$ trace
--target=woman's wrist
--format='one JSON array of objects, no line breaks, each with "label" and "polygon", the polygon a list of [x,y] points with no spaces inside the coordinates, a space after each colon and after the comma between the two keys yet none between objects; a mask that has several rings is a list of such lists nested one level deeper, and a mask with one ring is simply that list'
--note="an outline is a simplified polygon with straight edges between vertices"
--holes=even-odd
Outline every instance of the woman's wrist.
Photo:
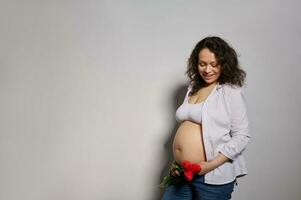
[{"label": "woman's wrist", "polygon": [[212,160],[205,163],[207,163],[207,167],[209,171],[213,170],[220,166],[226,162],[230,161],[230,159],[222,154],[223,153],[219,153],[218,156],[217,156]]}]

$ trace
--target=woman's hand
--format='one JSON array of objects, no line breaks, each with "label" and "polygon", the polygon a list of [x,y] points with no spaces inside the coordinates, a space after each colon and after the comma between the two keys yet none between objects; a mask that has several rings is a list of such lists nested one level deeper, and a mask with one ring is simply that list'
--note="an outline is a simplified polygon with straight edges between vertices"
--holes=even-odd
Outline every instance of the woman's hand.
[{"label": "woman's hand", "polygon": [[175,161],[174,161],[171,166],[169,170],[170,175],[174,176],[175,177],[180,176],[181,175],[178,169],[179,167],[176,163]]}]

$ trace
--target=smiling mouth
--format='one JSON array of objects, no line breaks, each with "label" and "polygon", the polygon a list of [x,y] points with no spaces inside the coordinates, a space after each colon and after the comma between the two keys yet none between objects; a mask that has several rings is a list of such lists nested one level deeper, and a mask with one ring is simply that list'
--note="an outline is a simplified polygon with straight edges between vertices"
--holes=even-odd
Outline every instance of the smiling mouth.
[{"label": "smiling mouth", "polygon": [[206,76],[203,77],[208,78],[210,78],[214,75],[208,76],[204,75]]}]

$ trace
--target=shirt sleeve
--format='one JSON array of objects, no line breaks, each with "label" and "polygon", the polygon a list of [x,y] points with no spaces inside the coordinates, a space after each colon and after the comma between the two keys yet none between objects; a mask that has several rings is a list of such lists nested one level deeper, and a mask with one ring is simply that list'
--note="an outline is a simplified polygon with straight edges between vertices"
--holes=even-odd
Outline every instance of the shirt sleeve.
[{"label": "shirt sleeve", "polygon": [[233,161],[236,157],[244,151],[251,137],[249,133],[249,122],[246,109],[245,99],[243,91],[241,87],[235,87],[230,90],[229,99],[230,116],[231,122],[231,126],[230,124],[231,129],[230,131],[231,139],[226,143],[225,143],[219,151]]}]

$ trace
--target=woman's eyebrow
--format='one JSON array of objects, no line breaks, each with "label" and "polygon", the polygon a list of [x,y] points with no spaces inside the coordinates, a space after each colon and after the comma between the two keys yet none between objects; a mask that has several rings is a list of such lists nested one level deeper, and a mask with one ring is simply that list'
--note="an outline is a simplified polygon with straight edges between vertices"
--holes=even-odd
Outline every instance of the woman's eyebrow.
[{"label": "woman's eyebrow", "polygon": [[[212,63],[216,63],[218,61],[214,61],[210,62],[210,65]],[[200,60],[198,61],[201,62],[207,63],[207,62]]]}]

